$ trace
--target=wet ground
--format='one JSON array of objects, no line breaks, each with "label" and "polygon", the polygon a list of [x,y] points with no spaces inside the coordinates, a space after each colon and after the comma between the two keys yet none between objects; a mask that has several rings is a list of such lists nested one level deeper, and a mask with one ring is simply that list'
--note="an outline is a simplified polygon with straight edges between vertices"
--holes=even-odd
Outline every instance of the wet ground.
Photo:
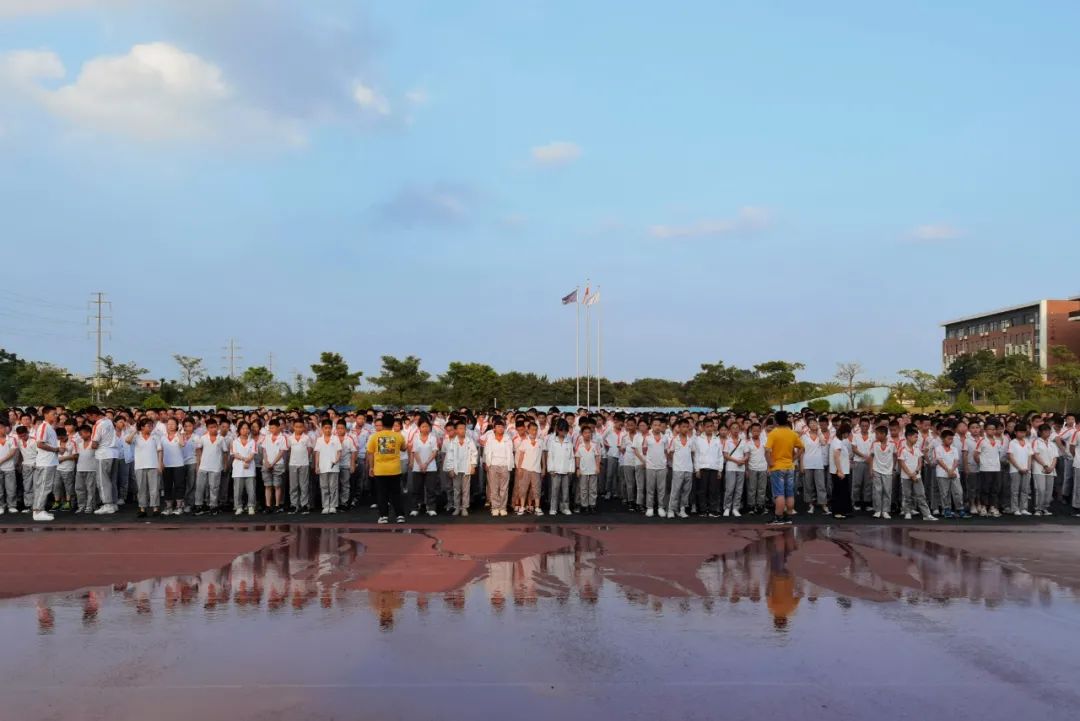
[{"label": "wet ground", "polygon": [[616,718],[983,719],[1074,718],[1080,703],[1080,527],[1063,525],[944,527],[685,525],[431,526],[402,529],[361,525],[206,525],[170,527],[81,526],[0,530],[0,719],[539,719]]}]

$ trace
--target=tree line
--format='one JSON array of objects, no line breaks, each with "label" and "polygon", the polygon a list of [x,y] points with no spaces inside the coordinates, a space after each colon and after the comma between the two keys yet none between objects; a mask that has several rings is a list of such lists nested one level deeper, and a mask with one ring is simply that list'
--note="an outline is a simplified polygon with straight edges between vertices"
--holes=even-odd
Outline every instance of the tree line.
[{"label": "tree line", "polygon": [[[393,406],[473,407],[574,406],[577,400],[577,380],[519,371],[500,372],[485,363],[453,361],[441,374],[431,375],[417,356],[382,356],[378,374],[366,377],[351,367],[339,353],[326,351],[310,366],[311,374],[297,373],[280,380],[265,366],[249,367],[236,377],[208,374],[202,358],[176,354],[177,378],[164,380],[153,393],[136,385],[148,372],[134,361],[120,362],[107,355],[101,359],[101,374],[96,391],[108,405],[156,407],[196,405]],[[774,360],[743,368],[719,362],[701,364],[699,371],[686,382],[660,378],[641,378],[631,381],[599,380],[600,399],[605,406],[634,407],[728,407],[759,411],[820,396],[835,395],[844,400],[814,404],[821,410],[863,409],[873,404],[864,391],[877,385],[857,362],[838,363],[834,378],[816,383],[797,377],[804,367],[800,362]],[[1037,364],[1023,356],[996,357],[989,351],[960,356],[943,375],[910,369],[900,370],[886,401],[887,409],[936,407],[950,404],[965,411],[976,402],[1019,408],[1064,409],[1080,397],[1080,361],[1065,347],[1052,348],[1054,362],[1045,381]],[[50,363],[26,360],[0,349],[0,404],[89,404],[96,394],[93,383]],[[581,401],[587,396],[582,378]],[[596,382],[593,378],[592,397],[595,403]]]}]

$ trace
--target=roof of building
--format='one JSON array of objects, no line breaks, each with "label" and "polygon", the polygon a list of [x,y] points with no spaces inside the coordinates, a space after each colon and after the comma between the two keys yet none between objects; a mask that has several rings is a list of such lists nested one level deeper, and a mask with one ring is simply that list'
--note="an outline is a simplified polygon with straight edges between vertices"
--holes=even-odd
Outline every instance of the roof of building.
[{"label": "roof of building", "polygon": [[946,326],[987,317],[1038,306],[1044,301],[1037,300],[1032,302],[1010,306],[989,311],[953,319],[942,322],[940,326]]}]

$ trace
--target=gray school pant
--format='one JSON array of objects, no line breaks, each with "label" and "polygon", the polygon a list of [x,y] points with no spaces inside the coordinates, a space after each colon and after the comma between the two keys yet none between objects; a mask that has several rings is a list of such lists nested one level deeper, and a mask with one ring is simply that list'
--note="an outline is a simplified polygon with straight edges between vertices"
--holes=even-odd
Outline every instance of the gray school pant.
[{"label": "gray school pant", "polygon": [[219,471],[204,471],[200,470],[197,474],[196,482],[195,503],[196,507],[201,507],[206,504],[211,508],[217,508],[219,504],[219,495],[222,473]]},{"label": "gray school pant", "polygon": [[22,476],[23,506],[25,510],[33,507],[36,470],[34,464],[22,464]]},{"label": "gray school pant", "polygon": [[[249,476],[233,477],[233,501],[234,509],[242,509],[246,507],[253,507],[257,504],[256,495],[256,476]],[[246,494],[246,504],[243,502]]]},{"label": "gray school pant", "polygon": [[161,474],[157,468],[146,468],[135,471],[137,501],[139,508],[158,508],[160,504],[161,492]]},{"label": "gray school pant", "polygon": [[263,466],[263,484],[265,489],[276,488],[281,488],[283,484],[283,480],[285,472],[285,465],[280,463],[268,469]]},{"label": "gray school pant", "polygon": [[672,472],[672,484],[669,496],[668,507],[668,515],[677,513],[682,509],[689,505],[690,495],[692,487],[692,472],[685,471]]},{"label": "gray school pant", "polygon": [[190,510],[195,504],[195,496],[197,473],[197,467],[195,463],[187,463],[184,467],[186,483],[185,496],[185,504]]},{"label": "gray school pant", "polygon": [[1073,461],[1072,457],[1065,455],[1060,455],[1057,461],[1058,465],[1056,481],[1056,490],[1060,493],[1063,500],[1069,498],[1074,474]]},{"label": "gray school pant", "polygon": [[1031,490],[1031,473],[1027,471],[1022,472],[1014,471],[1009,472],[1010,483],[1009,510],[1011,512],[1025,511],[1028,507]]},{"label": "gray school pant", "polygon": [[874,512],[877,513],[889,512],[891,508],[892,496],[892,486],[894,474],[885,474],[874,472],[872,474],[872,503]]},{"label": "gray school pant", "polygon": [[10,509],[14,509],[17,505],[18,501],[17,494],[17,481],[15,469],[8,471],[0,471],[0,505],[5,506]]},{"label": "gray school pant", "polygon": [[570,509],[570,493],[571,474],[561,474],[551,473],[551,480],[550,505],[550,513],[554,514],[559,511]]},{"label": "gray school pant", "polygon": [[752,508],[765,506],[768,502],[768,472],[759,470],[749,470],[747,473],[746,486],[747,484],[747,504]]},{"label": "gray school pant", "polygon": [[816,504],[823,507],[828,506],[829,494],[826,479],[826,474],[824,469],[806,469],[802,471],[803,490],[804,500],[807,504]]},{"label": "gray school pant", "polygon": [[604,486],[604,493],[610,495],[614,498],[618,498],[622,495],[620,487],[619,461],[618,457],[609,457],[604,458],[604,473],[605,477]]},{"label": "gray school pant", "polygon": [[53,490],[54,498],[63,498],[67,500],[72,500],[74,496],[75,474],[73,470],[63,471],[58,470]]},{"label": "gray school pant", "polygon": [[584,475],[580,476],[579,498],[578,501],[581,507],[596,507],[598,491],[598,476],[594,474],[592,475]]},{"label": "gray school pant", "polygon": [[116,496],[112,478],[113,468],[116,463],[116,459],[110,458],[105,459],[98,459],[97,484],[99,500],[104,505],[111,505],[116,503]]},{"label": "gray school pant", "polygon": [[352,473],[349,466],[339,468],[337,472],[338,476],[338,489],[337,494],[338,502],[342,504],[347,504],[351,497],[352,491],[351,477]]},{"label": "gray school pant", "polygon": [[723,504],[724,510],[738,510],[741,504],[742,498],[745,475],[745,471],[739,471],[725,470],[725,477],[724,500]]},{"label": "gray school pant", "polygon": [[1052,498],[1054,482],[1055,478],[1053,474],[1043,474],[1037,473],[1033,475],[1034,484],[1035,506],[1035,511],[1047,511]]},{"label": "gray school pant", "polygon": [[289,479],[289,493],[290,505],[297,508],[306,507],[310,507],[310,486],[309,479],[310,467],[306,465],[300,466],[289,465],[288,469]]},{"label": "gray school pant", "polygon": [[76,471],[75,490],[76,509],[85,511],[89,511],[93,510],[97,487],[96,472],[92,471]]},{"label": "gray school pant", "polygon": [[851,466],[852,500],[853,506],[869,505],[872,501],[872,484],[870,468],[870,464],[866,462],[853,462]]},{"label": "gray school pant", "polygon": [[467,474],[455,473],[452,480],[451,505],[455,510],[462,511],[467,511],[469,507],[470,503],[471,475]]},{"label": "gray school pant", "polygon": [[127,500],[131,489],[133,485],[134,471],[134,462],[125,462],[117,464],[118,473],[117,477],[118,499]]},{"label": "gray school pant", "polygon": [[328,509],[336,509],[338,504],[338,478],[339,474],[336,470],[319,474],[319,483],[320,487],[322,508],[324,511]]},{"label": "gray school pant", "polygon": [[927,489],[928,500],[932,510],[939,512],[942,506],[941,497],[936,479],[936,464],[931,464],[924,462],[921,471],[924,489]]},{"label": "gray school pant", "polygon": [[902,473],[901,484],[901,511],[906,514],[911,513],[916,509],[924,516],[931,515],[926,496],[925,485],[921,480],[914,481]]},{"label": "gray school pant", "polygon": [[[630,503],[640,502],[640,496],[644,491],[644,483],[640,484],[640,492],[638,481],[639,477],[637,471],[641,468],[637,466],[622,465],[619,469],[622,481],[621,497],[625,500]],[[642,472],[641,476],[642,482],[644,477]]]},{"label": "gray school pant", "polygon": [[964,499],[967,506],[971,508],[978,504],[978,471],[966,470],[968,471],[961,471],[961,476],[964,493]]},{"label": "gray school pant", "polygon": [[951,510],[960,511],[965,510],[965,502],[964,493],[959,476],[952,478],[936,476],[936,483],[938,490],[938,496],[940,500],[940,507],[945,510]]},{"label": "gray school pant", "polygon": [[224,507],[230,500],[232,484],[231,463],[226,462],[226,467],[221,473],[217,496],[217,504]]},{"label": "gray school pant", "polygon": [[57,473],[57,467],[54,466],[36,468],[33,485],[33,502],[32,509],[35,511],[41,511],[45,510],[48,496],[52,492]]},{"label": "gray school pant", "polygon": [[666,469],[646,469],[645,474],[646,485],[645,504],[647,509],[659,508],[661,511],[666,508],[668,498],[666,484]]},{"label": "gray school pant", "polygon": [[490,466],[487,470],[487,493],[490,506],[493,511],[497,510],[502,511],[506,511],[508,489],[509,487],[509,469],[504,466]]}]

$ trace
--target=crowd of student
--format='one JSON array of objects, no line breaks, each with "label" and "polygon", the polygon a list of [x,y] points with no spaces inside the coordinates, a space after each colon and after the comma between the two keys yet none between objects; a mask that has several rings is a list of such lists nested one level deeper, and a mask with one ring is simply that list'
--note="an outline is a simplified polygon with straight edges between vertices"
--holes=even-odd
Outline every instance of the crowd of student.
[{"label": "crowd of student", "polygon": [[773,514],[772,523],[790,523],[798,500],[805,512],[845,517],[861,511],[882,519],[919,513],[925,521],[942,517],[1050,515],[1053,501],[1067,502],[1080,517],[1080,485],[1073,483],[1080,432],[1074,415],[1033,414],[1028,416],[819,414],[692,413],[552,412],[423,413],[230,411],[200,412],[88,408],[78,412],[49,406],[10,410],[0,421],[0,513],[33,512],[34,521],[52,521],[56,512],[111,514],[134,497],[139,516],[216,514],[230,507],[235,514],[337,512],[374,502],[380,524],[441,511],[463,516],[484,506],[493,516],[596,513],[600,504],[666,519]]}]

